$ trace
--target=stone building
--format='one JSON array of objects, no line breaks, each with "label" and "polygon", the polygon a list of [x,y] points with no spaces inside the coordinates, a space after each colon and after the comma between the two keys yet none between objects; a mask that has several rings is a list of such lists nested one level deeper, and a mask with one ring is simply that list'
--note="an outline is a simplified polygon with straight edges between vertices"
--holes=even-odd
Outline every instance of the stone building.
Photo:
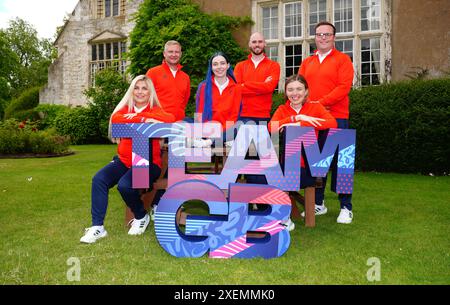
[{"label": "stone building", "polygon": [[[243,47],[247,46],[248,37],[252,31],[260,31],[265,35],[267,42],[266,54],[273,59],[278,61],[282,67],[280,84],[282,88],[284,78],[298,71],[301,61],[314,51],[314,26],[319,21],[326,20],[334,23],[337,27],[336,47],[351,56],[355,70],[354,85],[374,85],[386,82],[402,80],[415,73],[427,71],[429,77],[438,77],[450,71],[450,29],[447,24],[450,13],[450,1],[446,0],[249,0],[194,0],[207,14],[216,12],[233,16],[250,16],[255,22],[253,26],[240,29],[234,33],[235,38]],[[54,44],[58,47],[59,56],[49,69],[49,83],[40,93],[40,102],[77,105],[86,104],[86,99],[81,92],[93,83],[93,75],[100,69],[111,64],[118,65],[123,70],[126,63],[121,60],[120,54],[126,50],[128,35],[133,26],[130,17],[144,0],[80,0],[66,25]],[[117,56],[118,60],[111,60]]]},{"label": "stone building", "polygon": [[126,51],[128,36],[134,26],[131,18],[143,0],[80,0],[54,43],[58,50],[58,57],[49,68],[47,85],[40,92],[40,103],[71,105],[84,105],[88,101],[82,92],[93,84],[96,71],[111,65],[115,65],[123,72],[126,67],[126,63],[122,58],[122,54]]}]

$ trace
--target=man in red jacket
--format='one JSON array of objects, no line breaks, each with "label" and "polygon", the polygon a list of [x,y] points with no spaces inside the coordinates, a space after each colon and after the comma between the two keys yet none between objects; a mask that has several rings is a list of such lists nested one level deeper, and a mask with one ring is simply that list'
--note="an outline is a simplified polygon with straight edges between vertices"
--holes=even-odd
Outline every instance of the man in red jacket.
[{"label": "man in red jacket", "polygon": [[[310,95],[310,100],[320,102],[331,114],[337,120],[338,128],[349,129],[349,93],[352,86],[354,72],[352,63],[348,55],[342,53],[335,49],[334,45],[336,30],[333,24],[326,22],[321,22],[316,25],[315,32],[315,39],[317,50],[314,55],[307,58],[302,62],[299,70],[299,74],[304,76],[308,82]],[[351,223],[353,218],[351,198],[351,194],[339,194],[341,209],[340,213],[337,219],[337,223]],[[323,180],[323,188],[316,188],[316,215],[322,215],[326,213],[327,209],[324,204],[324,191],[326,183],[326,177]],[[327,131],[322,131],[319,135],[319,143],[321,149],[327,136]],[[335,163],[331,167],[335,169]]]},{"label": "man in red jacket", "polygon": [[[234,71],[237,83],[242,87],[242,103],[239,117],[239,121],[246,123],[250,121],[256,124],[262,124],[267,125],[270,120],[270,113],[272,105],[272,95],[278,84],[280,76],[280,65],[276,62],[271,60],[265,55],[264,50],[266,43],[264,36],[260,32],[255,32],[250,36],[249,43],[249,47],[250,53],[247,60],[242,61],[237,64]],[[252,175],[247,175],[247,183],[265,184],[266,182],[264,177]]]},{"label": "man in red jacket", "polygon": [[240,117],[244,122],[252,120],[258,123],[262,121],[267,123],[270,119],[270,114],[272,103],[272,95],[279,82],[280,74],[280,65],[276,62],[271,60],[265,55],[264,50],[266,43],[264,37],[261,33],[256,32],[251,35],[249,42],[249,48],[251,53],[246,60],[239,62],[236,66],[234,72],[237,81],[242,88],[242,107]]},{"label": "man in red jacket", "polygon": [[174,115],[177,121],[185,119],[185,109],[190,97],[190,77],[184,72],[181,69],[180,61],[182,54],[181,46],[179,42],[172,40],[166,42],[163,53],[164,59],[162,64],[148,70],[146,74],[153,82],[157,95],[162,107],[165,111]]}]

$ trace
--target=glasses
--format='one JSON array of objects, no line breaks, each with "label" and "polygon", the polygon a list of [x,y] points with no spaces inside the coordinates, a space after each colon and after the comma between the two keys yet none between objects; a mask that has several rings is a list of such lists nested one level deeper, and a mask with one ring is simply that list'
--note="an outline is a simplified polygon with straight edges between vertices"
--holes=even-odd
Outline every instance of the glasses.
[{"label": "glasses", "polygon": [[330,37],[334,35],[333,33],[316,33],[315,36],[319,38],[321,38],[326,37],[326,38]]}]

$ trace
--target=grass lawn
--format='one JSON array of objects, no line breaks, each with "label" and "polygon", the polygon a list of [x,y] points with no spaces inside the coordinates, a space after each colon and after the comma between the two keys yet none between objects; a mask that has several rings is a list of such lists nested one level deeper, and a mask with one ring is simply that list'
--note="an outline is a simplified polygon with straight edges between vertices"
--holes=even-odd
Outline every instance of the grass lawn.
[{"label": "grass lawn", "polygon": [[[73,146],[76,155],[57,158],[39,159],[0,159],[0,284],[7,284],[379,284],[450,284],[450,177],[435,177],[415,175],[356,173],[353,199],[354,207],[354,221],[350,226],[335,223],[340,209],[336,194],[328,192],[326,199],[328,214],[316,217],[316,228],[305,228],[302,221],[296,221],[296,228],[291,234],[291,245],[286,254],[280,258],[268,260],[260,259],[183,259],[172,257],[158,245],[152,223],[144,236],[128,236],[124,223],[124,205],[116,188],[110,192],[110,202],[105,224],[109,236],[92,245],[79,244],[85,227],[90,226],[90,184],[92,176],[113,157],[116,147],[112,145]],[[381,281],[369,282],[366,276],[369,269],[368,259],[374,257],[380,260]],[[73,265],[68,263],[68,258],[79,258],[81,271],[80,281],[70,282],[65,275]]]}]

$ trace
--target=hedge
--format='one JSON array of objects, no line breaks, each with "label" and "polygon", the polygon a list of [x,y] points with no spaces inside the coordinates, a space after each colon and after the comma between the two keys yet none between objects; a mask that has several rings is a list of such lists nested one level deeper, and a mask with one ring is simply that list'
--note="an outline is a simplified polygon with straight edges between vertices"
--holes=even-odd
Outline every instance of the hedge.
[{"label": "hedge", "polygon": [[15,118],[19,120],[24,120],[29,119],[33,120],[37,119],[35,113],[31,110],[39,105],[39,93],[40,87],[33,87],[26,90],[17,98],[11,101],[5,110],[4,118],[7,119],[11,118]]},{"label": "hedge", "polygon": [[350,127],[357,130],[356,157],[356,167],[361,170],[386,172],[436,174],[450,173],[450,78],[443,79],[406,81],[398,83],[367,87],[352,90],[350,94]]},{"label": "hedge", "polygon": [[99,123],[96,115],[89,107],[77,107],[75,108],[70,108],[58,114],[55,119],[55,126],[58,133],[62,135],[69,136],[72,144],[82,144],[105,143],[108,141],[101,134],[99,127]]}]

